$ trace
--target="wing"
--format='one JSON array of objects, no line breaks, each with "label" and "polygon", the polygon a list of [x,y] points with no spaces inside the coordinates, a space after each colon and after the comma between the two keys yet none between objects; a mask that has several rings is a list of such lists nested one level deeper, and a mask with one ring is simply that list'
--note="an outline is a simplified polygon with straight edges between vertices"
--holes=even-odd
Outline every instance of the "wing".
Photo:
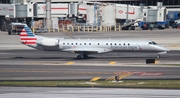
[{"label": "wing", "polygon": [[83,52],[87,53],[88,54],[98,53],[102,53],[111,52],[112,50],[113,49],[101,48],[86,48],[82,47],[84,48],[68,48],[61,51],[67,51],[76,53]]}]

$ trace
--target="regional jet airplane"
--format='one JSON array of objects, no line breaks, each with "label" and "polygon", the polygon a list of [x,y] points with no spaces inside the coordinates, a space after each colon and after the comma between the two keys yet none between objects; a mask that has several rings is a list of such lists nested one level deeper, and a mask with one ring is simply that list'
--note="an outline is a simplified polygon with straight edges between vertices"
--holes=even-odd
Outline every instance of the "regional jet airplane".
[{"label": "regional jet airplane", "polygon": [[71,52],[79,54],[76,58],[81,59],[88,58],[88,55],[92,54],[101,53],[105,53],[114,51],[123,52],[153,52],[157,53],[157,57],[159,58],[161,53],[162,54],[167,53],[169,50],[159,45],[153,41],[143,40],[134,40],[110,39],[71,39],[55,38],[51,38],[35,35],[34,35],[30,29],[26,24],[18,23],[11,23],[14,25],[18,28],[18,30],[20,33],[20,38],[23,44],[24,44],[33,48],[41,50],[56,51],[64,51]]}]

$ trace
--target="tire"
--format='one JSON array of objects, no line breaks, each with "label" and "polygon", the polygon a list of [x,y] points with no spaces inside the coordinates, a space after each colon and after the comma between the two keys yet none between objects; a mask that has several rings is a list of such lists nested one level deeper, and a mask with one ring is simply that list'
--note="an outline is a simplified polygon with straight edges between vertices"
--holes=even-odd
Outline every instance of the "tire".
[{"label": "tire", "polygon": [[132,30],[135,30],[135,27],[133,25]]},{"label": "tire", "polygon": [[79,55],[78,54],[77,59],[81,59],[81,56]]},{"label": "tire", "polygon": [[89,58],[88,55],[84,55],[84,59],[88,59]]},{"label": "tire", "polygon": [[129,26],[129,30],[133,30],[133,26]]},{"label": "tire", "polygon": [[122,30],[125,30],[125,27],[123,27]]},{"label": "tire", "polygon": [[159,30],[163,28],[161,27],[160,25],[158,28]]},{"label": "tire", "polygon": [[12,34],[11,31],[8,31],[8,35],[11,35]]},{"label": "tire", "polygon": [[144,27],[142,27],[142,30],[144,30]]},{"label": "tire", "polygon": [[124,30],[130,30],[130,27],[128,26],[124,28],[126,29]]}]

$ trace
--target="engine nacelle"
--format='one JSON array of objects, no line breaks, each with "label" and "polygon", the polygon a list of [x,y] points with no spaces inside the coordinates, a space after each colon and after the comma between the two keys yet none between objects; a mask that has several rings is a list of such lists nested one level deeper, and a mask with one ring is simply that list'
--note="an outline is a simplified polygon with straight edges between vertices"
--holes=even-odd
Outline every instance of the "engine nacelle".
[{"label": "engine nacelle", "polygon": [[49,38],[45,38],[43,39],[36,42],[36,43],[43,46],[56,46],[60,43],[59,42],[57,39]]}]

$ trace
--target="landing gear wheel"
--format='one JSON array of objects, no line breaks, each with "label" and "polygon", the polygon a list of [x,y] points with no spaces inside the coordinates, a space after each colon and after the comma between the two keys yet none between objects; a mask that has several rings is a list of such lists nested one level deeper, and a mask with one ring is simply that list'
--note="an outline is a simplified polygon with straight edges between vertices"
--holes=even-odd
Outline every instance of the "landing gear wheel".
[{"label": "landing gear wheel", "polygon": [[11,35],[12,33],[9,29],[8,31],[8,35]]},{"label": "landing gear wheel", "polygon": [[84,59],[88,58],[88,55],[83,52],[79,52],[81,53],[77,56],[77,59]]},{"label": "landing gear wheel", "polygon": [[88,55],[84,55],[85,60],[86,59],[89,58]]},{"label": "landing gear wheel", "polygon": [[78,54],[77,59],[81,59],[81,56],[79,55]]},{"label": "landing gear wheel", "polygon": [[84,54],[83,56],[79,55],[78,54],[77,59],[84,59],[85,58]]},{"label": "landing gear wheel", "polygon": [[158,53],[157,58],[160,58],[160,55]]}]

